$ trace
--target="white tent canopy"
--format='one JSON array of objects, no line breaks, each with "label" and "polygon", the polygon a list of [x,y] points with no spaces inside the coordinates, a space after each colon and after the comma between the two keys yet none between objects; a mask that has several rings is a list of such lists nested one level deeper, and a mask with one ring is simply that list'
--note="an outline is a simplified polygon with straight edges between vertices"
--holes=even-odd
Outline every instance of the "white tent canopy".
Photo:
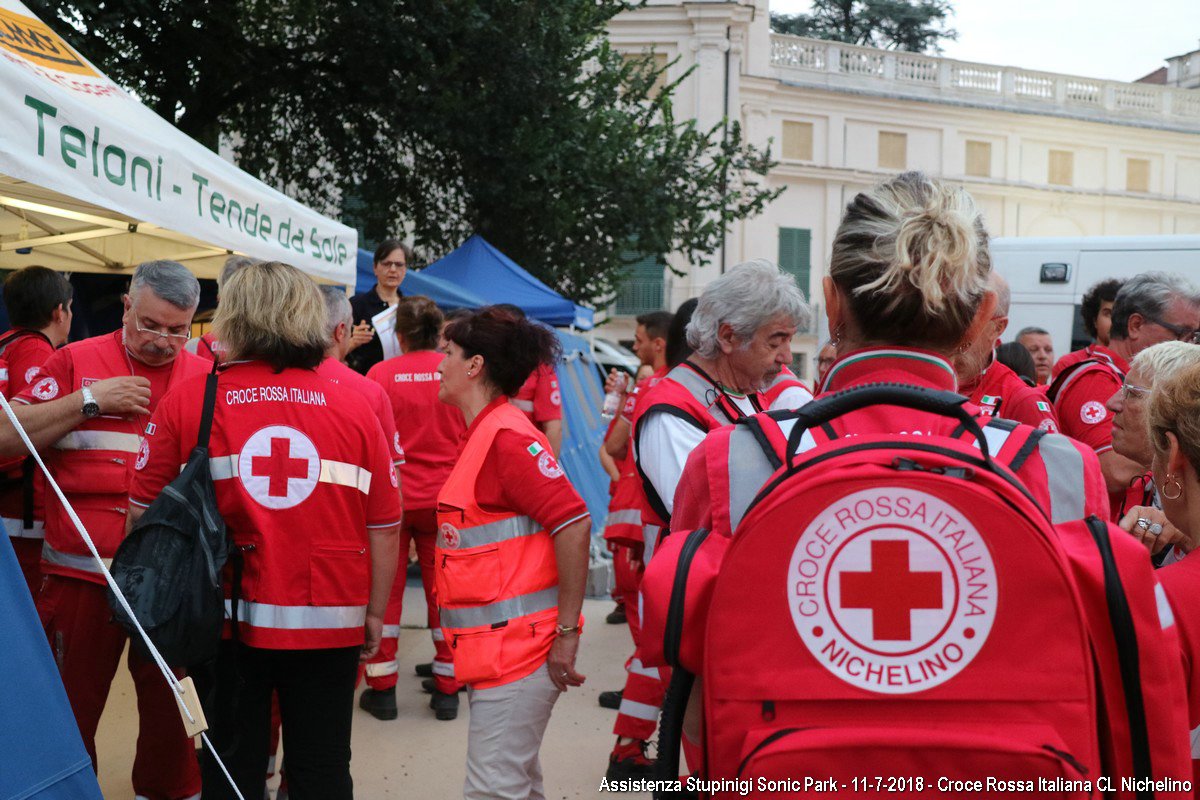
[{"label": "white tent canopy", "polygon": [[144,260],[163,258],[182,262],[200,277],[214,277],[229,253],[288,262],[321,280],[354,285],[357,232],[298,203],[242,171],[179,131],[100,73],[17,0],[0,0],[0,269],[39,264],[65,271],[125,273]]}]

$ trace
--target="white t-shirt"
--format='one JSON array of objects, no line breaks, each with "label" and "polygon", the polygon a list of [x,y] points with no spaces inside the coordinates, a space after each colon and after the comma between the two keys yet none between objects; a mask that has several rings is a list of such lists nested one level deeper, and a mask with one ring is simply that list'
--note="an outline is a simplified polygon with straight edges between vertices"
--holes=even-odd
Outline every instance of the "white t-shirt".
[{"label": "white t-shirt", "polygon": [[[662,500],[669,513],[673,511],[674,494],[688,457],[708,433],[680,418],[664,412],[650,412],[641,423],[642,427],[636,452],[638,464]],[[756,410],[748,397],[729,394],[728,396],[744,414],[753,415]]]},{"label": "white t-shirt", "polygon": [[794,385],[784,390],[776,399],[772,404],[768,410],[795,410],[813,400],[813,395],[808,389],[802,386]]}]

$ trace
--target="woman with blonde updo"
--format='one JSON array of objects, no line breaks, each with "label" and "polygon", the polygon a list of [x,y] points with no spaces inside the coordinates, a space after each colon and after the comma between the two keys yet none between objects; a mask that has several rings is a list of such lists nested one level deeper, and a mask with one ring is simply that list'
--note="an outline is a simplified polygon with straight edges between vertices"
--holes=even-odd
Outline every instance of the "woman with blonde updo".
[{"label": "woman with blonde updo", "polygon": [[[818,389],[823,395],[871,383],[892,383],[949,391],[959,390],[952,359],[968,350],[990,322],[998,299],[989,286],[991,259],[981,213],[968,193],[916,172],[907,172],[857,195],[847,207],[833,242],[829,273],[822,283],[836,359]],[[1016,471],[1036,499],[1058,522],[1094,513],[1107,519],[1108,502],[1095,454],[1062,436],[1048,433]],[[879,406],[847,414],[831,424],[840,435],[897,434],[950,435],[958,423],[937,415],[890,406]],[[677,511],[671,527],[681,530],[704,526],[717,530],[712,520],[706,444],[692,454],[674,495]],[[1048,470],[1056,469],[1063,491],[1049,492]]]}]

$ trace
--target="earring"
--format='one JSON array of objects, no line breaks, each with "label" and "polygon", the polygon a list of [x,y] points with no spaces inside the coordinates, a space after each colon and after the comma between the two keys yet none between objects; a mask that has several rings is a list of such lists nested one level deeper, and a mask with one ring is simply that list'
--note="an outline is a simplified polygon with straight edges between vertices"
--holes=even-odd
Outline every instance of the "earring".
[{"label": "earring", "polygon": [[467,374],[468,377],[473,377],[474,372],[468,371]]},{"label": "earring", "polygon": [[[1184,494],[1184,488],[1178,477],[1172,474],[1168,474],[1161,490],[1163,497],[1169,500],[1177,500]],[[1169,490],[1173,489],[1173,495]]]},{"label": "earring", "polygon": [[839,325],[835,330],[832,335],[831,344],[836,347],[840,342],[842,338],[843,334],[843,326]]}]

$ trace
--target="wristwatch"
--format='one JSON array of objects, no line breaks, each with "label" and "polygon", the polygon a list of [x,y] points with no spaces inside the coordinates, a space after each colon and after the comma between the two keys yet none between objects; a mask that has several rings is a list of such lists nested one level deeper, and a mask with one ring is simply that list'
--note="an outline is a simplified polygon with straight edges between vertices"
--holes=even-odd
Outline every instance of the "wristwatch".
[{"label": "wristwatch", "polygon": [[82,408],[83,415],[88,418],[94,418],[100,415],[101,411],[100,407],[94,396],[88,387],[82,387],[81,391],[84,402]]}]

